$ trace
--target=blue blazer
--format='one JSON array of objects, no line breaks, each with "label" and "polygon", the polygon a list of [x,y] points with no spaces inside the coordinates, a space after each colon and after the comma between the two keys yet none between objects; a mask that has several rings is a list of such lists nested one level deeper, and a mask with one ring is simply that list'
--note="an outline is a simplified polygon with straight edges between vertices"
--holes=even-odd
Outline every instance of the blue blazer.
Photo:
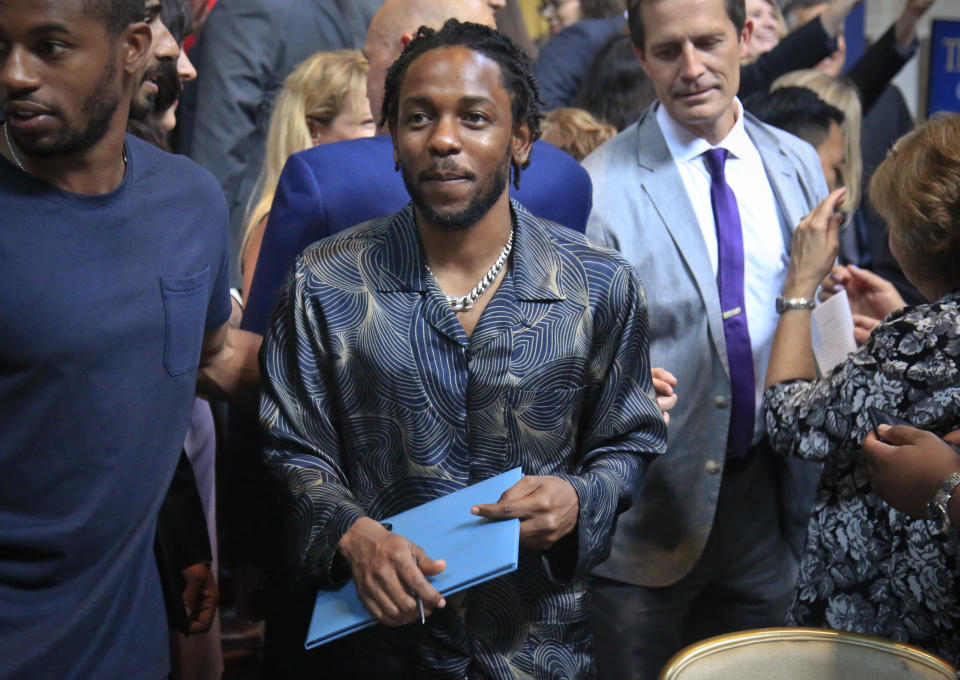
[{"label": "blue blazer", "polygon": [[[322,145],[293,155],[288,159],[281,176],[263,240],[250,290],[247,294],[242,328],[262,334],[266,330],[275,299],[295,258],[306,246],[329,235],[366,221],[398,212],[411,200],[399,173],[394,168],[391,136],[381,136]],[[530,167],[522,173],[520,191],[511,186],[511,195],[536,216],[553,221],[582,233],[585,229],[592,203],[592,187],[587,172],[568,154],[545,142],[538,141],[533,144]]]}]

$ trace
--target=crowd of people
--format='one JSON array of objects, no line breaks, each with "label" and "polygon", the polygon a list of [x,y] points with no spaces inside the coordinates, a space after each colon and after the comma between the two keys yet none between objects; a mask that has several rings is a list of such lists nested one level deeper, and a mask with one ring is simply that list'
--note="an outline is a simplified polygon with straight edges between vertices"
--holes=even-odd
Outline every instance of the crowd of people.
[{"label": "crowd of people", "polygon": [[[655,678],[677,650],[714,635],[770,626],[814,626],[884,637],[960,662],[960,340],[960,113],[914,123],[891,79],[918,52],[917,27],[933,0],[905,0],[899,16],[855,63],[847,64],[843,23],[859,0],[547,0],[540,7],[550,35],[534,46],[514,0],[55,0],[0,0],[0,290],[0,678],[217,679],[224,673],[219,624],[225,606],[241,621],[263,621],[263,678]],[[447,563],[381,522],[384,518],[519,466],[525,475],[515,486],[471,511],[492,521],[520,519],[518,569],[457,594],[441,594],[430,581]],[[315,592],[350,582],[378,625],[307,651],[304,645]],[[832,369],[814,364],[812,313],[841,292],[849,302],[857,349]]]}]

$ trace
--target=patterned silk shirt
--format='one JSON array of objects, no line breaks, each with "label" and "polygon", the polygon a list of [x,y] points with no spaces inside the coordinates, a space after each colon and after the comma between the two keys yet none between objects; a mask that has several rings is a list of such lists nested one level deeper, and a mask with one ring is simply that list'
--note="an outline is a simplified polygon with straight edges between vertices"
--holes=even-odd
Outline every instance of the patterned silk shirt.
[{"label": "patterned silk shirt", "polygon": [[617,253],[588,244],[581,235],[534,217],[514,202],[515,246],[508,270],[469,339],[434,279],[427,273],[411,204],[394,216],[369,222],[310,246],[297,260],[279,301],[264,349],[265,382],[260,413],[267,466],[289,501],[289,561],[298,577],[323,587],[343,583],[343,563],[335,551],[343,534],[361,515],[381,519],[518,466],[528,475],[555,475],[570,481],[580,500],[577,530],[545,553],[521,548],[519,570],[453,597],[426,622],[397,629],[375,628],[375,635],[402,640],[390,649],[401,658],[402,678],[592,678],[589,601],[584,580],[590,569],[607,557],[616,516],[630,506],[648,460],[665,450],[666,429],[651,386],[644,294],[634,272]]}]

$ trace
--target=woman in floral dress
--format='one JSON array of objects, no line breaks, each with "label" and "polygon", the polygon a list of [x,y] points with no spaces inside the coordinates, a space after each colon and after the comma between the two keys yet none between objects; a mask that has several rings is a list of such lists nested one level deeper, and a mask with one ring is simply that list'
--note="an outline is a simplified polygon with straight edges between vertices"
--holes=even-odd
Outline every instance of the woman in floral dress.
[{"label": "woman in floral dress", "polygon": [[[906,308],[892,286],[856,269],[844,272],[852,305],[866,304],[876,317],[892,311],[872,332],[864,345],[828,374],[816,380],[810,341],[810,310],[793,308],[783,312],[776,332],[766,381],[765,416],[771,443],[778,452],[824,463],[788,624],[819,626],[870,634],[919,645],[957,665],[960,661],[960,563],[956,533],[946,536],[933,521],[911,518],[888,505],[871,490],[861,444],[872,427],[867,408],[873,407],[940,435],[960,427],[960,115],[934,119],[899,141],[870,182],[871,202],[890,224],[890,247],[908,278],[932,303]],[[830,195],[796,230],[783,298],[813,299],[819,283],[830,272],[837,250],[837,230],[842,217],[833,211],[843,200],[843,189]]]}]

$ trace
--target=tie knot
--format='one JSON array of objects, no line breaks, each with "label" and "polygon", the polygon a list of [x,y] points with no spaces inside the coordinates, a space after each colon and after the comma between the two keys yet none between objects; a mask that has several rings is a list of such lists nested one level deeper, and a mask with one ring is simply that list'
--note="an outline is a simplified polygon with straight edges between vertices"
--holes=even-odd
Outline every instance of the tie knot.
[{"label": "tie knot", "polygon": [[726,149],[722,148],[713,148],[703,153],[705,159],[706,165],[709,172],[713,177],[720,178],[724,178],[724,166],[728,153]]}]

